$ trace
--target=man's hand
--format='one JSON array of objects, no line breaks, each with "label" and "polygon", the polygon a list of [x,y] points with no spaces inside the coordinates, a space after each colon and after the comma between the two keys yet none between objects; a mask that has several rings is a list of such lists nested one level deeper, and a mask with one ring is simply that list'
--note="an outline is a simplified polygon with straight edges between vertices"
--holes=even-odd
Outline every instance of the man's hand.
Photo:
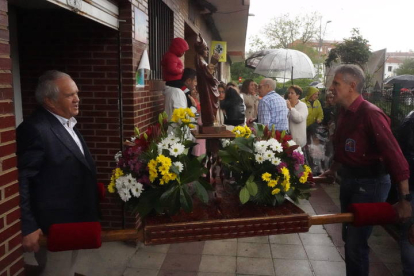
[{"label": "man's hand", "polygon": [[246,125],[251,125],[256,119],[253,118],[249,118],[246,123],[248,124]]},{"label": "man's hand", "polygon": [[394,206],[395,209],[398,215],[399,219],[400,222],[404,222],[411,218],[412,212],[412,208],[410,202],[407,201],[403,199],[404,200],[401,200],[397,203]]},{"label": "man's hand", "polygon": [[35,231],[23,237],[22,244],[25,251],[30,252],[35,252],[39,251],[39,239],[43,234],[42,230],[40,228]]},{"label": "man's hand", "polygon": [[336,176],[336,171],[329,169],[327,170],[319,176],[320,178],[325,177],[328,181],[324,184],[333,184],[335,182]]},{"label": "man's hand", "polygon": [[318,119],[315,121],[319,124],[323,121],[319,119]]}]

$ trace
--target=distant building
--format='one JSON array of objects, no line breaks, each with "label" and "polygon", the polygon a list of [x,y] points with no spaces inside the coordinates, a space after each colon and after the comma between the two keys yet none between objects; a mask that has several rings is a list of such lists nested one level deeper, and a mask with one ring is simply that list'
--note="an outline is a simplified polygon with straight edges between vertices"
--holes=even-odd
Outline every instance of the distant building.
[{"label": "distant building", "polygon": [[386,78],[391,77],[396,75],[395,70],[399,68],[404,61],[404,60],[409,59],[414,59],[414,52],[387,52],[386,55],[385,67],[384,74],[384,78]]}]

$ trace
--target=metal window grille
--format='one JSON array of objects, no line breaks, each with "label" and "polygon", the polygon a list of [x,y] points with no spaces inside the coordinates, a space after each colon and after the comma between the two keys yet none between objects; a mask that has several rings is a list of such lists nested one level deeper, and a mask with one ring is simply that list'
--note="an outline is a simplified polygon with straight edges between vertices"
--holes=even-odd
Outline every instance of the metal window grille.
[{"label": "metal window grille", "polygon": [[149,7],[148,5],[149,13],[149,55],[151,70],[151,79],[162,79],[162,74],[161,63],[162,57],[166,51],[167,52],[172,39],[173,39],[173,17],[174,15],[171,9],[169,9],[167,5],[160,0],[149,0]]}]

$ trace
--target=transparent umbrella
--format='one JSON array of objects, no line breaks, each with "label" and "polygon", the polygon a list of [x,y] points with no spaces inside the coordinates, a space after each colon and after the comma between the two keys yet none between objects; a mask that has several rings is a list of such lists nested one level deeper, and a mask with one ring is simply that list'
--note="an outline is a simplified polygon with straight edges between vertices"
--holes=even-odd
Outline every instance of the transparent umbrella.
[{"label": "transparent umbrella", "polygon": [[386,84],[393,84],[398,83],[396,84],[401,84],[402,87],[406,88],[410,88],[414,87],[414,75],[398,75],[400,76],[395,76],[387,79],[383,82]]},{"label": "transparent umbrella", "polygon": [[272,49],[268,50],[262,50],[254,53],[247,58],[244,66],[255,69],[254,73],[262,75],[266,77],[275,78],[280,78],[284,79],[289,78],[293,79],[308,78],[314,78],[315,74],[315,71],[313,63],[307,55],[299,51],[290,49]]}]

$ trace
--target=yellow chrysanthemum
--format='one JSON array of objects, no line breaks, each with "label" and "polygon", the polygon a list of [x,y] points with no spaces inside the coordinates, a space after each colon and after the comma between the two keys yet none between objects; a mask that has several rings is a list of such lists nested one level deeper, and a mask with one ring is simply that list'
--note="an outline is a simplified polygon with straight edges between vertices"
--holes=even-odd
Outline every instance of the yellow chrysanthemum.
[{"label": "yellow chrysanthemum", "polygon": [[301,183],[305,183],[306,182],[308,177],[308,173],[305,171],[301,177],[300,176],[299,182]]},{"label": "yellow chrysanthemum", "polygon": [[114,185],[110,184],[109,186],[108,184],[108,192],[111,193],[115,193],[115,190]]},{"label": "yellow chrysanthemum", "polygon": [[249,138],[252,132],[251,133],[251,129],[247,126],[245,126],[245,138]]},{"label": "yellow chrysanthemum", "polygon": [[263,173],[262,176],[263,181],[269,182],[271,179],[271,174],[266,172],[267,173]]},{"label": "yellow chrysanthemum", "polygon": [[191,129],[194,129],[195,127],[195,125],[194,124],[190,124],[187,126]]},{"label": "yellow chrysanthemum", "polygon": [[272,195],[279,194],[281,190],[278,188],[272,190]]},{"label": "yellow chrysanthemum", "polygon": [[305,173],[310,173],[311,172],[311,168],[309,166],[305,165],[304,164]]},{"label": "yellow chrysanthemum", "polygon": [[285,167],[284,166],[281,170],[281,172],[283,175],[285,180],[289,181],[290,179],[290,175],[289,170]]},{"label": "yellow chrysanthemum", "polygon": [[272,188],[273,188],[277,185],[277,181],[275,180],[271,180],[268,182],[268,186]]}]

